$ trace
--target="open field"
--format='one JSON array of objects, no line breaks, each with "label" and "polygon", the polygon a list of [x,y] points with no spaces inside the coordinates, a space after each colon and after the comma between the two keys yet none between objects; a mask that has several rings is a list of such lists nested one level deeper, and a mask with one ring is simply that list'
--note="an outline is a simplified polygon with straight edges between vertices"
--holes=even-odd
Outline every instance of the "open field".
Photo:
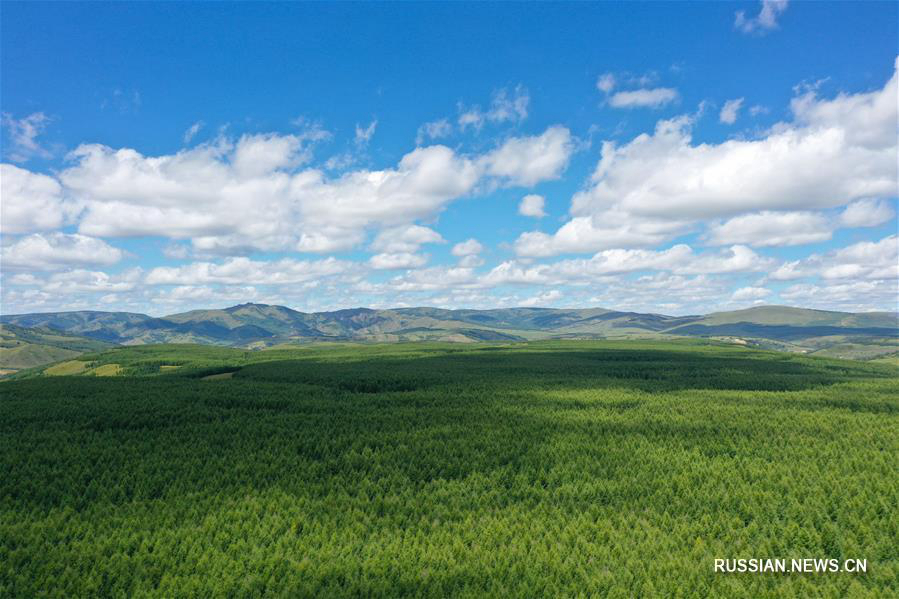
[{"label": "open field", "polygon": [[[422,344],[309,346],[256,352],[209,346],[139,346],[80,356],[86,367],[65,366],[73,376],[43,376],[40,369],[24,371],[0,386],[0,596],[398,596],[771,596],[882,597],[899,595],[899,476],[899,370],[892,364],[805,357],[695,340],[678,341],[561,341],[483,345]],[[867,574],[715,574],[714,558],[867,558]]]}]

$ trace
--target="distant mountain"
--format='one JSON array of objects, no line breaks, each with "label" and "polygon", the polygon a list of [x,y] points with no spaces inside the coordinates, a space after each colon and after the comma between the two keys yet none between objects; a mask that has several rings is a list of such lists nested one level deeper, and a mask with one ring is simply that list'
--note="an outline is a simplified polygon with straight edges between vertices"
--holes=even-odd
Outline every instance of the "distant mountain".
[{"label": "distant mountain", "polygon": [[114,346],[102,341],[66,334],[56,330],[44,327],[26,328],[10,324],[0,324],[0,374],[73,358],[86,352],[101,351]]},{"label": "distant mountain", "polygon": [[156,318],[136,313],[88,311],[0,316],[0,322],[17,327],[49,331],[114,344],[197,343],[252,348],[321,341],[387,342],[410,341],[515,341],[557,338],[610,338],[687,336],[717,338],[741,344],[846,357],[875,355],[896,352],[899,318],[896,313],[846,313],[777,306],[763,306],[738,311],[678,317],[594,308],[576,309],[520,308],[484,310],[449,310],[423,307],[380,310],[361,308],[307,314],[282,306],[247,303],[223,309],[197,310]]}]

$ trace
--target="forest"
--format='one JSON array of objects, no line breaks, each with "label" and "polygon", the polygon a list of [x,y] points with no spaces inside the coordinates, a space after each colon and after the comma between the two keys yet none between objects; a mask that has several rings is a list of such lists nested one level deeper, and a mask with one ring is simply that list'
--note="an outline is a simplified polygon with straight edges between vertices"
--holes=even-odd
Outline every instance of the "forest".
[{"label": "forest", "polygon": [[[18,373],[0,386],[0,597],[81,597],[606,596],[899,597],[899,476],[899,368],[891,364],[829,359],[757,350],[705,340],[651,341],[630,340],[455,344],[415,343],[387,345],[322,344],[255,351],[210,346],[156,345],[117,348]],[[865,573],[715,573],[715,559],[806,558],[867,559]]]}]

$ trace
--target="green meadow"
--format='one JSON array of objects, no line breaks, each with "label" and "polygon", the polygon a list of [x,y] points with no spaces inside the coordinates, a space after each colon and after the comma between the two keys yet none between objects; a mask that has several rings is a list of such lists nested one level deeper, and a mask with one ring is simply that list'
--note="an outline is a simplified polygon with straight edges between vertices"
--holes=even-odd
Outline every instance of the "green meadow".
[{"label": "green meadow", "polygon": [[[899,368],[892,364],[806,357],[703,342],[555,341],[488,345],[425,344],[304,346],[259,351],[172,345],[119,348],[20,373],[0,385],[0,597],[342,597],[346,596],[855,597],[899,597]],[[715,558],[866,558],[867,573],[715,573]]]}]

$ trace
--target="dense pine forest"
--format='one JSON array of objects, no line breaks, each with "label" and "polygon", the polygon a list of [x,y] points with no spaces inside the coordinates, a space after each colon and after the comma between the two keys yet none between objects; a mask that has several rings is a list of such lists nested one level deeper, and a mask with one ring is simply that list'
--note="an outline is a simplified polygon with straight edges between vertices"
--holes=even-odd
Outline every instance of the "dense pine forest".
[{"label": "dense pine forest", "polygon": [[[511,596],[883,597],[899,595],[899,476],[899,369],[891,365],[788,355],[702,341],[662,342],[556,341],[468,346],[446,344],[340,345],[254,351],[204,346],[146,346],[115,349],[20,373],[0,387],[0,597]],[[715,558],[867,558],[866,574],[723,574],[712,571]]]}]

